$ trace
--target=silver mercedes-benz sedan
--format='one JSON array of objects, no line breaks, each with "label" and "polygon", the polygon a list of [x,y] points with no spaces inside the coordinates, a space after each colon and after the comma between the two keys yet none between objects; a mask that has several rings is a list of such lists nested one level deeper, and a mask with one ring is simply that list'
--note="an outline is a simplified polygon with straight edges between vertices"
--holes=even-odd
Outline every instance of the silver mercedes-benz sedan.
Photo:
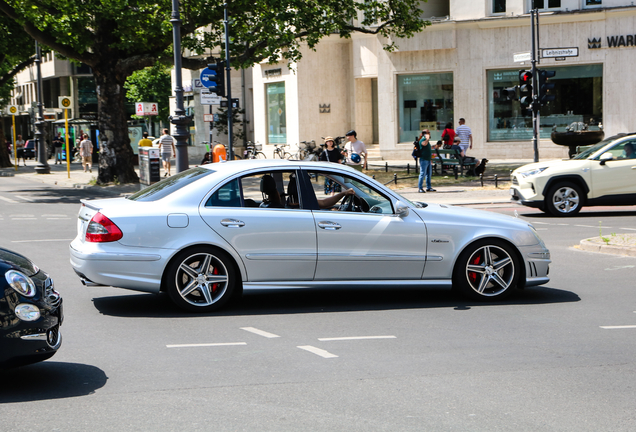
[{"label": "silver mercedes-benz sedan", "polygon": [[410,201],[362,173],[341,164],[279,160],[248,160],[211,164],[190,169],[156,183],[126,198],[83,200],[78,217],[78,234],[70,246],[71,264],[83,283],[90,286],[104,285],[154,293],[166,291],[176,305],[187,310],[204,312],[218,309],[247,289],[316,288],[325,287],[451,287],[473,299],[502,299],[515,289],[548,283],[550,253],[532,225],[522,220],[489,212]]}]

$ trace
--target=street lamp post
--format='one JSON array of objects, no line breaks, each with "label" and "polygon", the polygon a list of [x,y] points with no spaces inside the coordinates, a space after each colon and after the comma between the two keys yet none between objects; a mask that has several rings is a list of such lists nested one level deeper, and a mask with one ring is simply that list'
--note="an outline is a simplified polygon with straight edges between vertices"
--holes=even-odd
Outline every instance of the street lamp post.
[{"label": "street lamp post", "polygon": [[44,124],[43,103],[41,64],[41,52],[37,40],[35,43],[36,55],[37,87],[37,115],[35,124],[36,128],[35,137],[36,141],[37,153],[36,157],[38,162],[35,168],[36,174],[50,174],[50,166],[48,165],[46,151],[46,144],[44,138]]},{"label": "street lamp post", "polygon": [[175,125],[174,137],[177,141],[176,146],[176,173],[189,169],[187,142],[189,135],[188,126],[191,122],[191,118],[185,114],[183,93],[181,63],[181,42],[180,27],[181,23],[179,9],[179,0],[172,0],[172,18],[170,21],[173,26],[173,45],[174,57],[175,79],[175,100],[176,102],[175,115],[170,117],[170,122]]}]

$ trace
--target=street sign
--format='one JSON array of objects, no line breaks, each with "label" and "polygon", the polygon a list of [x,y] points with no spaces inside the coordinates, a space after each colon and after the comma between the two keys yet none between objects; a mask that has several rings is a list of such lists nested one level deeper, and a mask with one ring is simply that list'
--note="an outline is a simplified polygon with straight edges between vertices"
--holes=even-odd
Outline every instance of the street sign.
[{"label": "street sign", "polygon": [[541,49],[541,57],[544,58],[571,57],[578,57],[579,55],[578,47],[572,47],[570,48],[553,48]]},{"label": "street sign", "polygon": [[[232,98],[232,108],[239,108],[239,99],[237,98]],[[226,100],[222,100],[220,106],[223,108],[227,108],[228,106],[228,101]]]},{"label": "street sign", "polygon": [[192,88],[195,89],[200,89],[198,90],[205,88],[202,83],[200,79],[196,78],[192,80]]},{"label": "street sign", "polygon": [[14,116],[18,115],[19,113],[18,107],[14,105],[9,105],[7,108],[8,114]]},{"label": "street sign", "polygon": [[516,62],[523,62],[530,61],[531,59],[531,53],[529,52],[525,52],[521,53],[517,53],[513,54],[513,61]]},{"label": "street sign", "polygon": [[222,100],[222,98],[214,93],[201,91],[200,96],[200,101],[201,105],[220,105]]},{"label": "street sign", "polygon": [[158,103],[154,102],[138,102],[134,105],[136,105],[136,115],[141,116],[147,116],[158,115]]},{"label": "street sign", "polygon": [[205,122],[214,122],[214,114],[203,114],[204,123]]},{"label": "street sign", "polygon": [[206,67],[206,68],[201,71],[200,76],[200,80],[202,85],[207,88],[214,87],[216,86],[216,84],[212,79],[211,81],[210,77],[216,77],[216,71],[210,69]]},{"label": "street sign", "polygon": [[59,96],[58,99],[58,106],[62,109],[72,109],[73,107],[73,99],[69,96]]}]

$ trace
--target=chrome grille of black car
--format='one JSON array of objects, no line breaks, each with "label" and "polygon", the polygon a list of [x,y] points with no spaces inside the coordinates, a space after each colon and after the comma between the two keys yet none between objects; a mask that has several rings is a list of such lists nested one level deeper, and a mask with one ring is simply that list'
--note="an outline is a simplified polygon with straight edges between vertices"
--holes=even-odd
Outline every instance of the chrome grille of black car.
[{"label": "chrome grille of black car", "polygon": [[61,296],[54,288],[53,282],[50,277],[45,280],[44,285],[44,301],[49,307],[54,308],[60,304],[61,300]]}]

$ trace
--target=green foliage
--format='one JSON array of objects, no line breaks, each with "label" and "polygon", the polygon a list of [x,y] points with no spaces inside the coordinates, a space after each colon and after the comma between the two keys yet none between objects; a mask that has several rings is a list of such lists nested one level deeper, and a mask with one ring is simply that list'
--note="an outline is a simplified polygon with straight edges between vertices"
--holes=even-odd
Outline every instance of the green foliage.
[{"label": "green foliage", "polygon": [[[233,146],[240,140],[242,141],[245,137],[245,127],[249,122],[244,119],[245,109],[238,109],[234,108],[232,111],[233,131]],[[228,108],[219,108],[217,113],[219,121],[214,123],[214,129],[221,134],[227,134],[228,130]]]},{"label": "green foliage", "polygon": [[169,98],[171,94],[171,80],[170,69],[165,66],[157,63],[155,66],[145,68],[135,72],[127,79],[125,85],[127,101],[134,102],[157,102],[159,107],[159,114],[156,119],[167,123],[169,114]]}]

